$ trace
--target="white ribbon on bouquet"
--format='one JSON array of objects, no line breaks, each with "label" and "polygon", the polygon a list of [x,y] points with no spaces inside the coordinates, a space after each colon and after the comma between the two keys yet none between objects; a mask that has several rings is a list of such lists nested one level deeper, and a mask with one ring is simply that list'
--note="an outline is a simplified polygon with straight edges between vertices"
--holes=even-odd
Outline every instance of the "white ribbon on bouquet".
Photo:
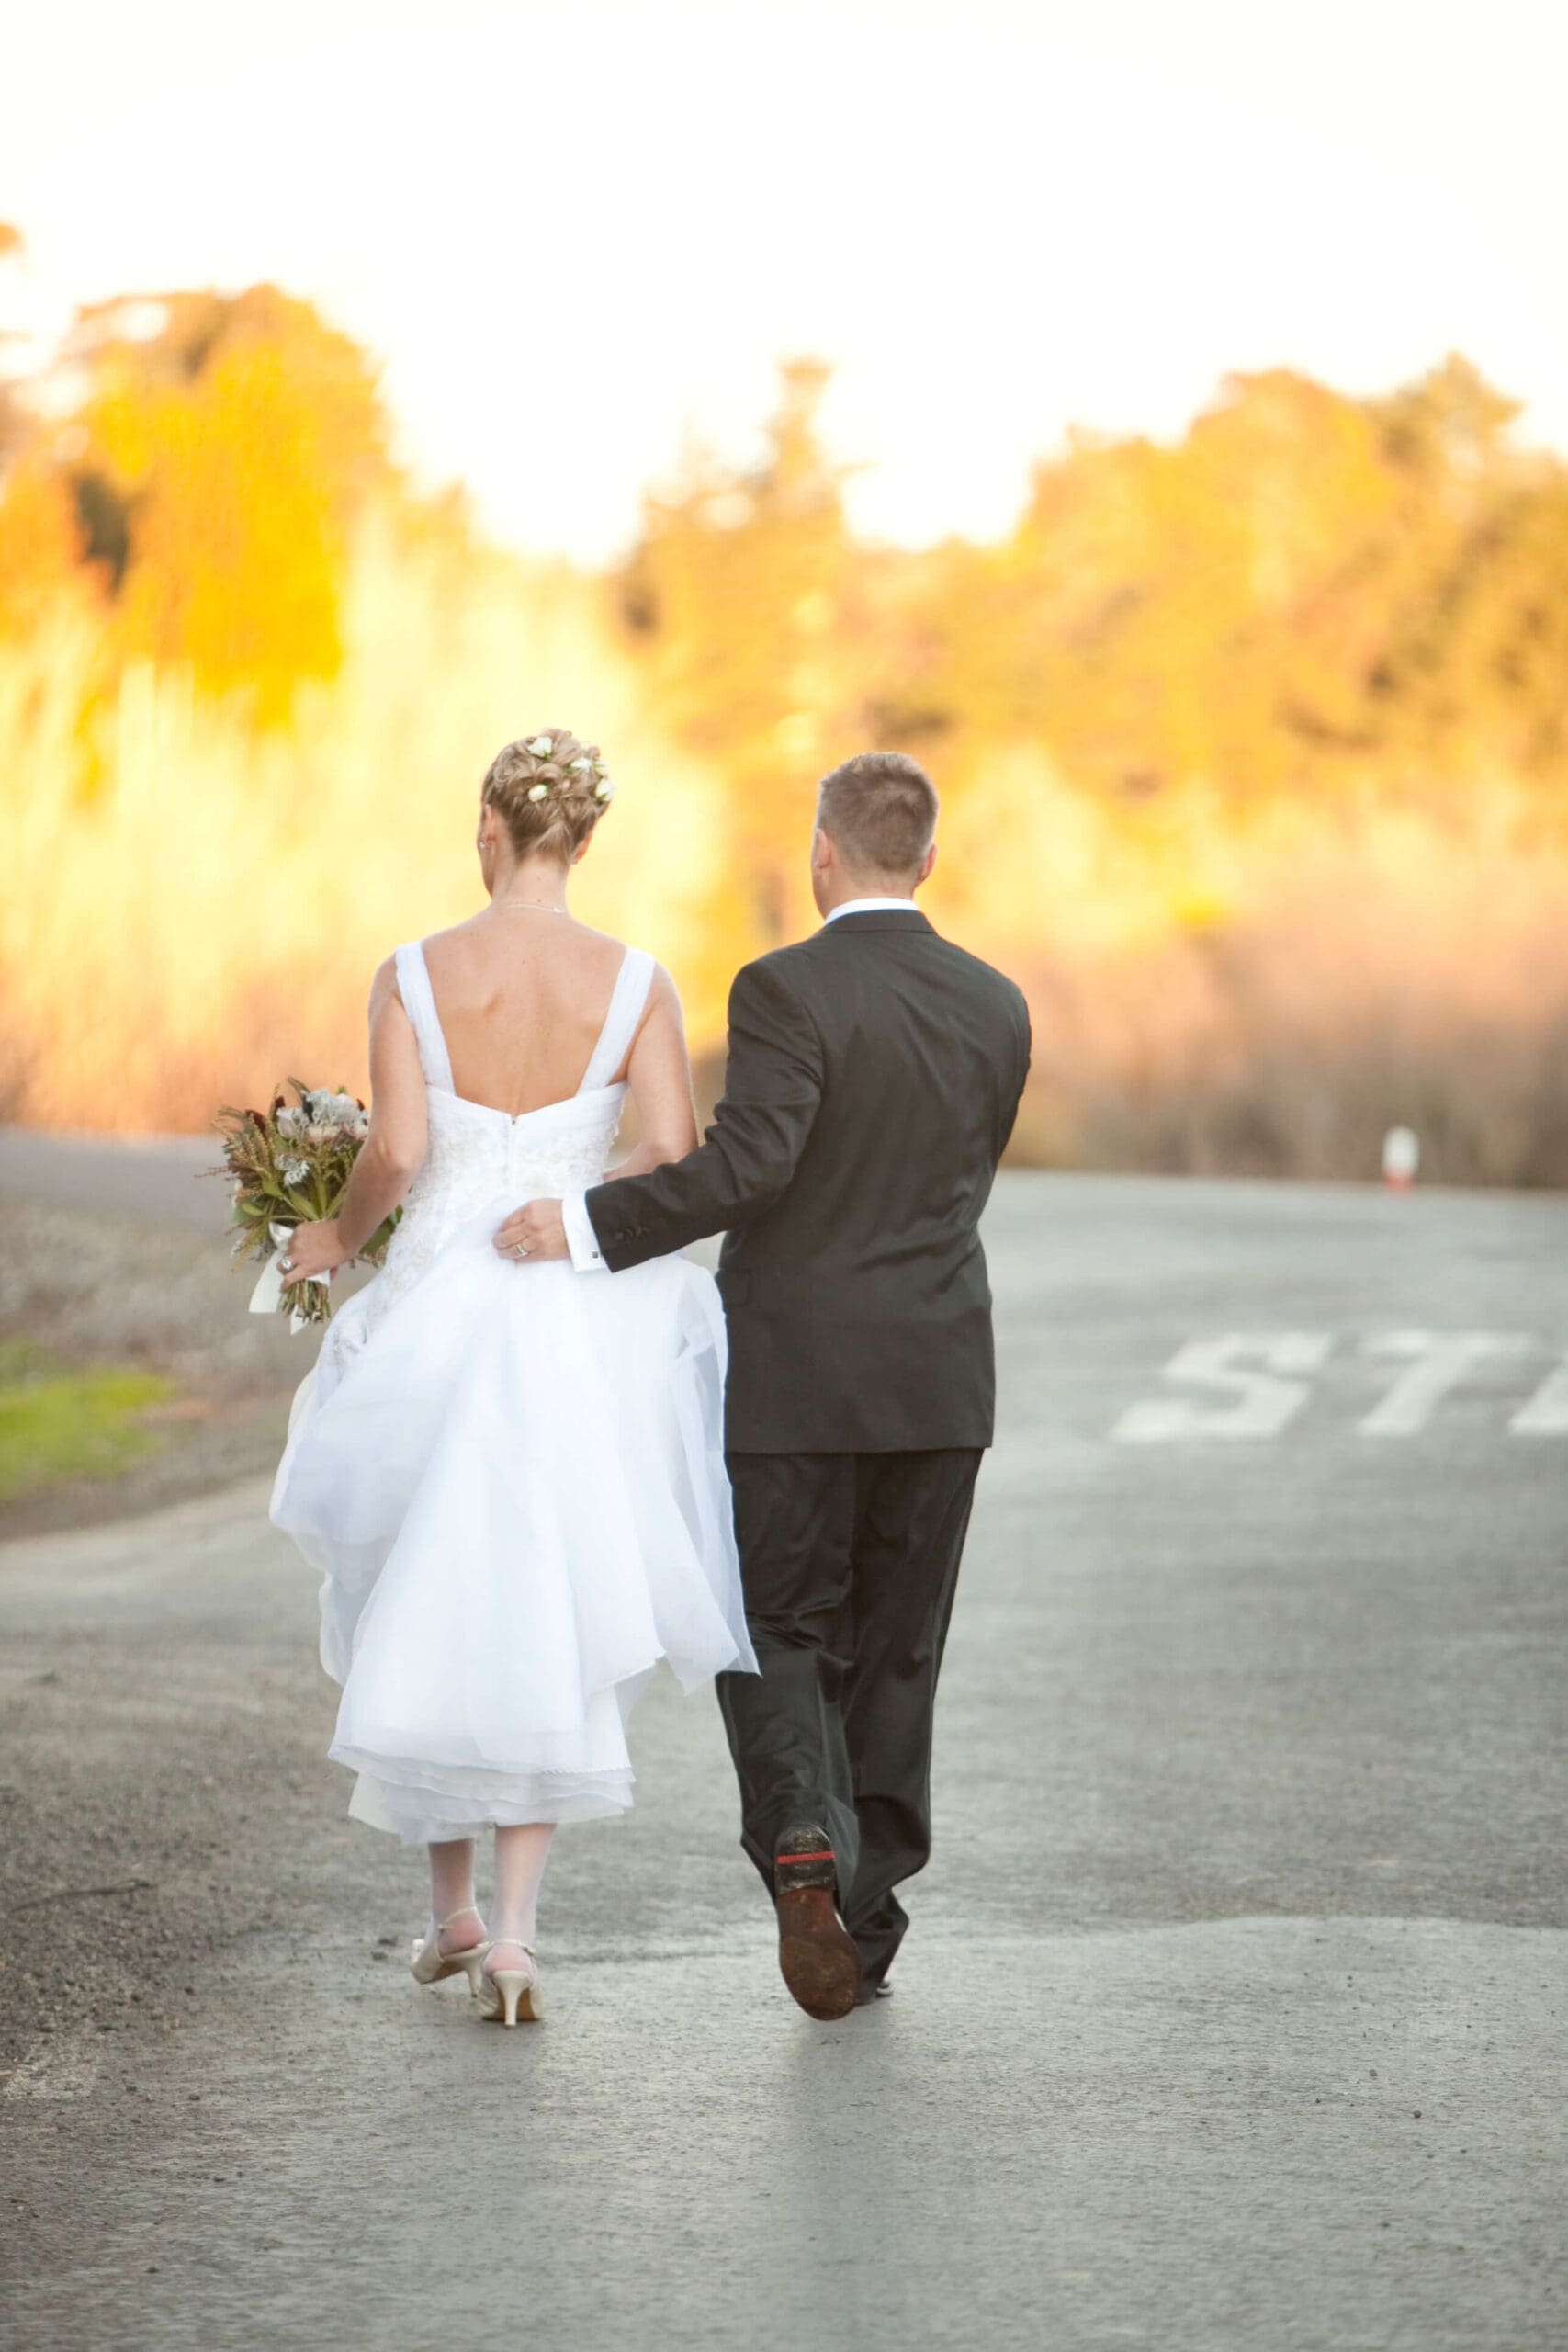
[{"label": "white ribbon on bouquet", "polygon": [[[278,1261],[297,1228],[276,1221],[270,1227],[271,1237],[276,1246],[274,1254],[264,1266],[249,1301],[249,1311],[254,1314],[276,1313],[284,1298],[283,1274]],[[289,1329],[295,1333],[306,1327],[308,1319],[298,1306],[292,1306],[289,1315]],[[320,1283],[325,1288],[330,1286],[332,1272],[307,1275],[306,1281]]]}]

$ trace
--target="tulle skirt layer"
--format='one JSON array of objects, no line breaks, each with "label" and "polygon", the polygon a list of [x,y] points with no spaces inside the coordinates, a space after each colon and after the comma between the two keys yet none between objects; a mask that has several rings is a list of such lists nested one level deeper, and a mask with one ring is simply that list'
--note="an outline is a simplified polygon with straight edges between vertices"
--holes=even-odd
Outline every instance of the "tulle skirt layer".
[{"label": "tulle skirt layer", "polygon": [[298,1398],[271,1513],[321,1574],[321,1661],[344,1687],[332,1755],[360,1775],[350,1811],[411,1842],[461,1837],[489,1824],[578,1819],[623,1811],[633,1800],[626,1728],[636,1696],[661,1658],[688,1689],[724,1668],[751,1668],[723,1458],[724,1322],[712,1278],[680,1257],[612,1275],[502,1261],[491,1244],[504,1202],[453,1236],[412,1288],[380,1308],[374,1283],[342,1309]]}]

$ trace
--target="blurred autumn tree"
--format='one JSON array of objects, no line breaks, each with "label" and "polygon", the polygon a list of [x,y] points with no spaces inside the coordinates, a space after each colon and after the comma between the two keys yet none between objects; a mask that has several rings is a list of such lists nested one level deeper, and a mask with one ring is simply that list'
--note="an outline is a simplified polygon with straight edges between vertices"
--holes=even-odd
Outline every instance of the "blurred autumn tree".
[{"label": "blurred autumn tree", "polygon": [[49,594],[64,564],[85,568],[104,604],[107,657],[185,665],[208,695],[240,696],[262,728],[286,722],[303,683],[331,680],[342,662],[341,605],[350,535],[369,495],[390,481],[385,426],[372,366],[352,340],[327,326],[310,305],[262,285],[236,296],[178,293],[106,303],[83,311],[57,361],[35,424],[7,465],[0,516],[0,594],[15,622]]},{"label": "blurred autumn tree", "polygon": [[731,787],[731,868],[744,893],[744,940],[768,945],[799,920],[800,820],[812,780],[851,748],[877,740],[936,758],[947,789],[961,797],[1004,746],[1034,745],[1054,772],[1131,817],[1184,788],[1203,790],[1237,824],[1290,800],[1438,799],[1498,770],[1551,788],[1561,805],[1568,775],[1568,473],[1558,460],[1516,452],[1506,435],[1516,409],[1454,357],[1389,400],[1355,401],[1286,370],[1233,379],[1179,445],[1077,435],[1063,457],[1038,467],[1021,522],[1003,542],[900,553],[857,545],[843,515],[843,469],[824,452],[816,420],[828,370],[811,360],[788,364],[760,463],[732,466],[697,450],[672,486],[648,500],[641,544],[616,584],[625,620],[667,710],[693,748],[718,761]]},{"label": "blurred autumn tree", "polygon": [[1174,786],[1201,784],[1240,816],[1282,795],[1356,791],[1423,797],[1500,769],[1562,792],[1568,779],[1568,474],[1558,460],[1514,452],[1506,435],[1516,410],[1456,357],[1389,400],[1355,401],[1286,371],[1234,379],[1179,446],[1077,439],[1064,458],[1038,469],[1027,509],[1010,539],[992,548],[954,545],[926,560],[904,629],[920,673],[928,721],[950,732],[965,771],[998,739],[1038,741],[1064,774],[1109,798],[1136,805]]},{"label": "blurred autumn tree", "polygon": [[[73,594],[81,585],[85,544],[69,485],[35,442],[33,428],[13,382],[0,367],[0,639],[31,636],[52,605]],[[21,256],[24,242],[17,228],[0,221],[0,270]],[[0,359],[6,345],[20,339],[0,325]]]},{"label": "blurred autumn tree", "polygon": [[799,888],[801,779],[818,774],[854,713],[852,650],[857,635],[857,551],[846,527],[841,492],[844,470],[829,462],[818,435],[817,410],[829,370],[804,357],[783,367],[780,405],[769,423],[761,462],[736,469],[700,448],[690,449],[676,482],[646,500],[643,539],[617,584],[623,617],[643,647],[662,704],[694,748],[716,760],[729,779],[730,868],[743,896],[742,930],[754,943],[773,945],[786,934]]}]

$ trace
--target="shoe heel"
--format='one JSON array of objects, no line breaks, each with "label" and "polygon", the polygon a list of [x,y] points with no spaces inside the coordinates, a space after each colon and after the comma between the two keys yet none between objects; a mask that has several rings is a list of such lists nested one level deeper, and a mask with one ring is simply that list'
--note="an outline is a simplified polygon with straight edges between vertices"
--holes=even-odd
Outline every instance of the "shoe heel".
[{"label": "shoe heel", "polygon": [[837,1866],[835,1852],[825,1844],[818,1842],[801,1850],[781,1849],[775,1860],[774,1881],[775,1894],[780,1894],[811,1889],[825,1889],[835,1893],[837,1888]]},{"label": "shoe heel", "polygon": [[491,1980],[502,1998],[502,2023],[509,2028],[515,2027],[520,2016],[525,2022],[534,2022],[538,2015],[534,1979],[530,1972],[499,1969],[491,1972]]}]

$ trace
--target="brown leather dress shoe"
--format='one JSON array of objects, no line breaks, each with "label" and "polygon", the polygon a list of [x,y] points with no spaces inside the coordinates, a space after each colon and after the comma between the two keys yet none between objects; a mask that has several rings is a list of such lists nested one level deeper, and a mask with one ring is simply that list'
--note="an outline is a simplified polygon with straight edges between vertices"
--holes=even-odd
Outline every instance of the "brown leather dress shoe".
[{"label": "brown leather dress shoe", "polygon": [[836,1859],[825,1831],[808,1825],[785,1832],[775,1850],[774,1888],[780,1936],[780,1969],[793,1999],[812,2018],[825,2022],[844,2017],[856,2006],[863,1978],[859,1951],[840,1919],[836,1905]]}]

